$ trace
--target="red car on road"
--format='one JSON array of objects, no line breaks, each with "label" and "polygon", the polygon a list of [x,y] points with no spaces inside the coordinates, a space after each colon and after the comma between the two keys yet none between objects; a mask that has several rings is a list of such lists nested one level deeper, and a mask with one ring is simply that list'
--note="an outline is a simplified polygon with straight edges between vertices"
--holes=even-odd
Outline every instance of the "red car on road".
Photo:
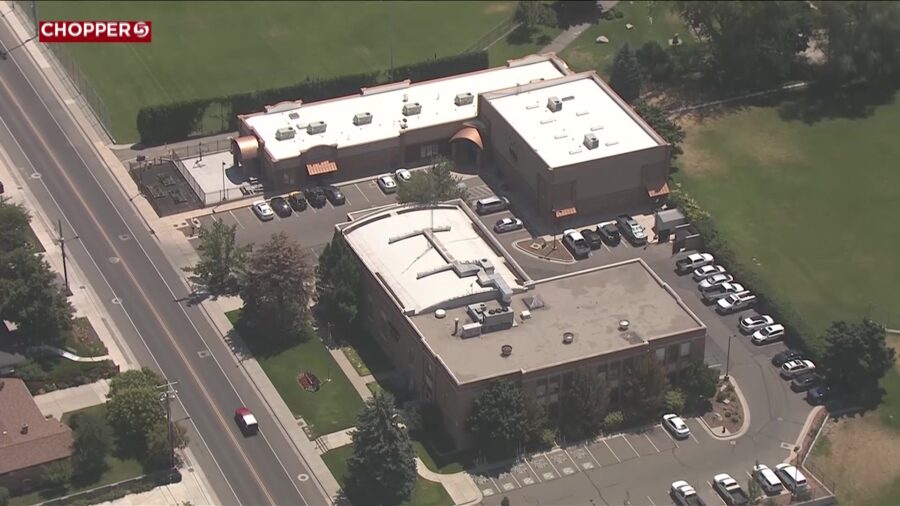
[{"label": "red car on road", "polygon": [[258,432],[258,423],[255,417],[247,407],[240,407],[235,410],[235,420],[242,432],[245,436],[255,434]]}]

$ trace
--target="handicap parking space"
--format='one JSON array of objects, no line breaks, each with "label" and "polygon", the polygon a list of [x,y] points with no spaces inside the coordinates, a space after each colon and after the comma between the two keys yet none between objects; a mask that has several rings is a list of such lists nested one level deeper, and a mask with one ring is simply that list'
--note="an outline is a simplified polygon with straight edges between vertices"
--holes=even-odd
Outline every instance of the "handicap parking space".
[{"label": "handicap parking space", "polygon": [[470,475],[484,497],[489,497],[500,493],[500,489],[495,484],[493,478],[488,475],[481,473],[474,473]]},{"label": "handicap parking space", "polygon": [[576,463],[569,456],[567,451],[561,449],[545,454],[545,456],[552,464],[554,468],[560,476],[567,476],[575,474],[579,471]]},{"label": "handicap parking space", "polygon": [[585,471],[598,468],[600,465],[591,454],[585,445],[579,445],[577,446],[573,446],[566,448],[566,451],[573,462],[580,470]]},{"label": "handicap parking space", "polygon": [[516,477],[509,471],[500,472],[496,478],[494,478],[494,483],[497,488],[502,492],[508,492],[520,488]]},{"label": "handicap parking space", "polygon": [[538,455],[527,459],[526,461],[539,479],[544,482],[556,479],[560,477],[551,463],[544,455]]},{"label": "handicap parking space", "polygon": [[509,472],[515,479],[518,484],[523,487],[540,483],[540,480],[532,469],[524,462],[513,465]]}]

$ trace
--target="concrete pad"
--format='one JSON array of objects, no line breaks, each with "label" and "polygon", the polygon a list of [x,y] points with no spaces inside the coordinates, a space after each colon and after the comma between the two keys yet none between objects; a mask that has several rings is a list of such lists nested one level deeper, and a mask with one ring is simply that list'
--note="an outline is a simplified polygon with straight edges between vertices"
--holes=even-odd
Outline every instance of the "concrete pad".
[{"label": "concrete pad", "polygon": [[640,456],[656,455],[659,452],[651,441],[642,432],[637,434],[629,434],[625,436],[627,440]]},{"label": "concrete pad", "polygon": [[627,439],[624,436],[621,435],[605,440],[611,449],[618,457],[620,461],[624,462],[639,457],[639,455]]},{"label": "concrete pad", "polygon": [[543,456],[535,456],[528,460],[530,466],[541,480],[545,482],[553,480],[559,477],[559,475],[554,467],[548,459]]},{"label": "concrete pad", "polygon": [[610,466],[618,464],[620,461],[604,440],[600,442],[591,444],[587,446],[587,448],[591,454],[600,465],[602,467]]}]

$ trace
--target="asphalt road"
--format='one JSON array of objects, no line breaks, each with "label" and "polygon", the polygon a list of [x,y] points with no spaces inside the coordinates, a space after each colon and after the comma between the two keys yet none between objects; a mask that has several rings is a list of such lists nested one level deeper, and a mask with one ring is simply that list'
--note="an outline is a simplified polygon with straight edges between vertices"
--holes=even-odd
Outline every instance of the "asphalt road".
[{"label": "asphalt road", "polygon": [[[245,376],[239,371],[228,348],[197,306],[191,307],[174,302],[188,294],[187,290],[151,234],[50,90],[29,58],[20,48],[0,62],[0,141],[19,174],[50,218],[62,216],[65,236],[79,239],[67,241],[68,252],[106,303],[108,312],[141,363],[160,370],[169,381],[177,381],[176,415],[190,427],[191,447],[223,503],[228,504],[326,504],[297,453]],[[232,418],[235,406],[248,405],[260,420],[262,431],[257,437],[243,438]],[[0,41],[4,49],[19,45],[5,24],[0,29]]]}]

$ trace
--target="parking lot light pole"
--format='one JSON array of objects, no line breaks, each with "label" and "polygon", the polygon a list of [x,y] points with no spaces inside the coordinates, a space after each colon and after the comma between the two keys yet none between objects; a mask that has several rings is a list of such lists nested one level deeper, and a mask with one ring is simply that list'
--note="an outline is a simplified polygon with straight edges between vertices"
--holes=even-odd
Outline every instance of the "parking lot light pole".
[{"label": "parking lot light pole", "polygon": [[727,380],[729,379],[730,365],[730,352],[732,340],[734,336],[734,334],[730,334],[729,337],[727,351],[726,362],[726,366],[725,379]]}]

